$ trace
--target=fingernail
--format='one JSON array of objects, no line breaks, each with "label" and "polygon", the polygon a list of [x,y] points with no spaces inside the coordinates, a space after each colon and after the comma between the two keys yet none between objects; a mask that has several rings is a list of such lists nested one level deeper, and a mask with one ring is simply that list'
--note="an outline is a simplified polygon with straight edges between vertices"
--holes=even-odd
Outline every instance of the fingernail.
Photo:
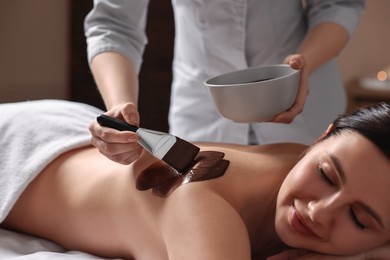
[{"label": "fingernail", "polygon": [[134,115],[130,115],[130,119],[129,117],[130,121],[130,123],[134,125],[137,125],[138,124],[137,117]]},{"label": "fingernail", "polygon": [[300,68],[301,64],[299,60],[293,60],[291,63],[291,65],[295,66],[296,68]]}]

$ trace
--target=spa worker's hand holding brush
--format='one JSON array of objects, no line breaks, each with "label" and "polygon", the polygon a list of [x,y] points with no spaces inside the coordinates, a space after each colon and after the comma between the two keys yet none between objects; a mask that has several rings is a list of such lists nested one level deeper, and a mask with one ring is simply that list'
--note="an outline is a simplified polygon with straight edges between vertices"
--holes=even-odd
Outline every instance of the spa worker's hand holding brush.
[{"label": "spa worker's hand holding brush", "polygon": [[[143,128],[133,125],[131,125],[123,121],[105,114],[102,114],[97,117],[97,121],[101,126],[110,128],[124,132],[132,132],[138,135],[134,138],[131,134],[129,138],[133,138],[146,150],[156,157],[167,163],[179,173],[181,173],[188,167],[199,152],[200,148],[190,143],[175,136],[166,133]],[[140,154],[137,152],[140,150],[136,147],[134,152],[129,151],[131,160]],[[102,135],[103,140],[99,140],[96,136],[92,138],[93,142],[98,142],[105,141],[105,135]],[[91,128],[91,132],[96,130],[92,126]],[[101,151],[103,154],[111,151]],[[108,153],[107,157],[114,156]],[[125,163],[129,161],[126,157]],[[120,142],[119,146],[123,146]],[[108,138],[110,137],[108,133]],[[131,144],[132,148],[133,144]]]}]

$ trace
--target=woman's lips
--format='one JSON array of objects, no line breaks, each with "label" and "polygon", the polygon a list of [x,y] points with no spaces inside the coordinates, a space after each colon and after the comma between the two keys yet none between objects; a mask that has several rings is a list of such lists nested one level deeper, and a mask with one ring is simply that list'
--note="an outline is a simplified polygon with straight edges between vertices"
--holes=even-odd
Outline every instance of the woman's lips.
[{"label": "woman's lips", "polygon": [[302,235],[306,236],[311,237],[319,238],[312,230],[309,226],[306,225],[299,213],[294,206],[292,206],[292,210],[290,218],[290,222],[293,229]]}]

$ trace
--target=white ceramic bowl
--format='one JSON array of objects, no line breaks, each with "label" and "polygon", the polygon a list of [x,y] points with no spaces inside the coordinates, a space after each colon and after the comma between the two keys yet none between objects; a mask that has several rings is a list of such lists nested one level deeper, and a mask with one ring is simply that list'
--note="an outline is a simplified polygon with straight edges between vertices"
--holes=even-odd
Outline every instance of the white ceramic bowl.
[{"label": "white ceramic bowl", "polygon": [[299,85],[299,70],[292,69],[289,65],[281,64],[264,66],[249,68],[220,75],[206,80],[204,84],[208,89],[219,113],[223,116],[237,122],[262,122],[272,119],[275,115],[284,111],[292,106],[296,97]]}]

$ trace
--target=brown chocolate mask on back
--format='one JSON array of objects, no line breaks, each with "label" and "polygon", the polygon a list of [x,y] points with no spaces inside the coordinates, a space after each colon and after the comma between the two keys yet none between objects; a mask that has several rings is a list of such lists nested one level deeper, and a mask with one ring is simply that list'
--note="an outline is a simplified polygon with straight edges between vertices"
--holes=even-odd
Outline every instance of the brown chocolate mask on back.
[{"label": "brown chocolate mask on back", "polygon": [[228,167],[230,161],[223,159],[225,153],[213,151],[201,151],[196,157],[193,162],[183,174],[180,174],[168,165],[161,161],[159,161],[151,165],[141,172],[136,181],[136,188],[139,190],[146,190],[152,188],[154,193],[158,196],[164,197],[167,196],[180,185],[196,181],[200,181],[207,180],[219,177],[223,175]]}]

